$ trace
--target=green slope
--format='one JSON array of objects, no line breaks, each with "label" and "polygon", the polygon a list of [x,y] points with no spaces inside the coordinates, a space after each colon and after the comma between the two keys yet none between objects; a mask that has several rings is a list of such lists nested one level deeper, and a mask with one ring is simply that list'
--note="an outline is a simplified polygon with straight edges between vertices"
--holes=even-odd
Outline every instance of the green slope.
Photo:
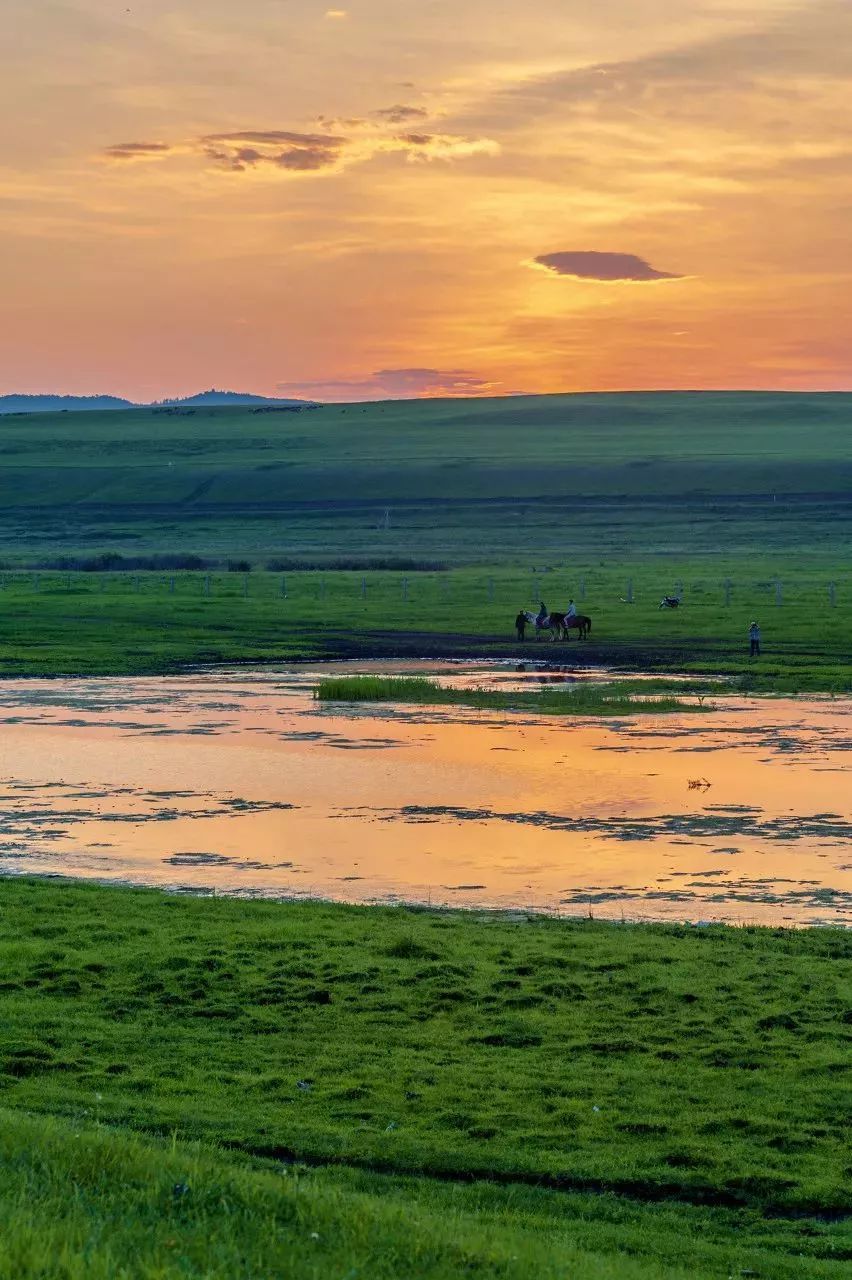
[{"label": "green slope", "polygon": [[779,501],[793,505],[791,529],[801,545],[805,528],[835,522],[852,492],[852,394],[639,393],[330,406],[293,413],[239,408],[7,416],[0,423],[0,553],[55,546],[161,548],[263,552],[292,548],[375,554],[380,550],[414,550],[421,541],[459,561],[510,557],[518,545],[557,547],[561,530],[582,541],[590,519],[604,545],[609,519],[653,536],[659,522],[688,534],[695,521],[715,512],[727,547],[744,543],[750,522],[777,523]]}]

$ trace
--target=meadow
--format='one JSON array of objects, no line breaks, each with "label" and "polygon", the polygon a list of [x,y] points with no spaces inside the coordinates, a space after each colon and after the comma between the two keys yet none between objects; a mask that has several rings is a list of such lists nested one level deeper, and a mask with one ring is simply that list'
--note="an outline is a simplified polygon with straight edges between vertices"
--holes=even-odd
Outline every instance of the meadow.
[{"label": "meadow", "polygon": [[[6,415],[0,422],[0,656],[6,674],[173,671],[187,664],[342,656],[489,656],[507,651],[518,607],[564,607],[572,594],[594,624],[583,660],[744,673],[745,629],[758,616],[767,652],[756,680],[767,687],[827,689],[847,687],[852,578],[848,533],[852,472],[852,397],[843,394],[647,393],[329,406],[297,412],[217,409]],[[661,594],[683,590],[683,607],[675,616],[656,613]]]},{"label": "meadow", "polygon": [[840,1277],[850,1257],[848,1159],[849,935],[837,930],[785,930],[606,925],[595,921],[183,897],[79,884],[8,880],[0,884],[0,1062],[4,1225],[0,1258],[8,1273],[75,1277],[200,1275],[608,1277]]},{"label": "meadow", "polygon": [[[828,578],[833,566],[803,570],[789,564],[777,581],[770,563],[727,559],[716,562],[680,561],[660,568],[651,561],[541,566],[536,570],[481,566],[439,572],[360,571],[109,573],[38,571],[0,572],[0,675],[158,674],[209,664],[290,662],[302,659],[426,657],[430,658],[495,657],[566,664],[602,664],[624,670],[688,671],[696,675],[733,677],[744,690],[848,692],[852,686],[849,638],[852,628],[852,576]],[[594,620],[590,639],[555,643],[529,635],[522,646],[515,638],[514,617],[520,607],[564,606],[570,593]],[[758,662],[749,661],[747,631],[753,617],[761,622],[764,653]],[[683,605],[673,612],[658,609],[662,592],[683,588]]]},{"label": "meadow", "polygon": [[358,567],[395,557],[423,563],[520,565],[599,558],[743,555],[785,553],[829,555],[847,515],[852,483],[852,396],[756,393],[648,393],[334,405],[294,413],[228,409],[9,415],[0,419],[0,557],[29,562],[63,553],[192,553],[223,559],[242,556],[257,565],[273,555],[304,564],[347,559]]}]

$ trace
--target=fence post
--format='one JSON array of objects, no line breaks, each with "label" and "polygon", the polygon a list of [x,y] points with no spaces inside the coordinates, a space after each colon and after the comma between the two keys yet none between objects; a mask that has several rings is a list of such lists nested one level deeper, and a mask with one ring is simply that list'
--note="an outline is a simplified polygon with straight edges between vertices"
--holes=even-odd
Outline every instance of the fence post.
[{"label": "fence post", "polygon": [[724,582],[725,600],[725,605],[729,607],[731,599],[731,590],[732,584],[730,579],[726,578]]},{"label": "fence post", "polygon": [[402,597],[405,602],[408,598],[408,580],[405,576],[402,580]]},{"label": "fence post", "polygon": [[249,575],[245,573],[243,580],[243,594],[244,598],[248,597],[249,591]]},{"label": "fence post", "polygon": [[203,589],[205,597],[209,597],[210,593],[210,576],[206,574],[203,583]]},{"label": "fence post", "polygon": [[581,601],[585,601],[585,594],[586,588],[585,577],[581,577],[579,581],[578,594]]},{"label": "fence post", "polygon": [[628,579],[626,589],[626,599],[628,603],[633,603],[633,582],[632,578]]},{"label": "fence post", "polygon": [[781,607],[783,600],[783,593],[781,581],[776,579],[775,588],[775,599],[776,607]]},{"label": "fence post", "polygon": [[169,579],[169,593],[173,594],[175,590],[175,579],[173,575]]},{"label": "fence post", "polygon": [[361,582],[361,598],[366,600],[367,594],[367,582],[366,577],[362,577]]},{"label": "fence post", "polygon": [[836,585],[833,581],[829,583],[829,600],[831,608],[836,607]]},{"label": "fence post", "polygon": [[286,598],[287,594],[286,583],[286,576],[282,576],[280,590],[281,596]]}]

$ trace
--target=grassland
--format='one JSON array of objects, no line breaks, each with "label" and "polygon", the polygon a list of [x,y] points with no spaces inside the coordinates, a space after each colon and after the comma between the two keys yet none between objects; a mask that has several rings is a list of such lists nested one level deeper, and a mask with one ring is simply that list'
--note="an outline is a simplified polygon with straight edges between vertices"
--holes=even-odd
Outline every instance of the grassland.
[{"label": "grassland", "polygon": [[754,393],[666,394],[647,393],[331,406],[297,413],[258,413],[245,409],[20,415],[0,418],[0,556],[27,562],[63,551],[176,552],[247,557],[257,563],[280,553],[306,562],[346,557],[365,564],[394,555],[457,565],[539,563],[579,557],[751,556],[755,551],[830,554],[847,522],[852,484],[852,396]]},{"label": "grassland", "polygon": [[[444,573],[334,572],[223,574],[0,573],[0,673],[7,675],[109,674],[175,672],[193,664],[271,662],[342,657],[498,657],[563,664],[604,664],[627,671],[651,669],[733,677],[743,688],[759,690],[848,692],[852,686],[849,656],[852,631],[852,577],[836,580],[836,607],[829,605],[828,576],[786,569],[780,606],[770,566],[754,560],[739,567],[731,560],[712,566],[684,563],[661,570],[648,561],[625,566],[563,564],[533,577],[529,570],[467,568]],[[542,594],[552,608],[573,593],[594,620],[590,640],[552,644],[549,640],[516,642],[512,623],[519,606],[537,605]],[[747,657],[747,627],[755,616],[762,624],[764,654],[756,663]],[[660,594],[680,583],[684,586],[684,605],[677,611],[659,611]],[[633,586],[634,604],[622,604],[627,585],[626,568]],[[725,570],[733,581],[726,605]]]},{"label": "grassland", "polygon": [[850,1259],[848,1157],[850,936],[840,931],[615,926],[586,921],[171,897],[152,892],[17,880],[0,883],[0,1077],[3,1107],[0,1266],[7,1274],[63,1276],[376,1276],[637,1277],[841,1277]]},{"label": "grassland", "polygon": [[[767,656],[756,672],[759,687],[840,690],[848,685],[852,597],[849,516],[852,487],[852,395],[648,394],[330,406],[293,413],[232,409],[19,415],[0,418],[0,561],[10,569],[0,594],[0,661],[6,674],[174,670],[189,663],[370,655],[481,656],[506,653],[518,607],[561,606],[572,595],[595,622],[585,661],[744,675],[745,628],[756,615],[763,625]],[[199,556],[201,572],[77,573],[74,567],[106,565],[117,554],[131,565],[158,556]],[[660,596],[683,587],[685,607],[673,616],[656,612]],[[226,564],[251,566],[250,579],[221,572]]]}]

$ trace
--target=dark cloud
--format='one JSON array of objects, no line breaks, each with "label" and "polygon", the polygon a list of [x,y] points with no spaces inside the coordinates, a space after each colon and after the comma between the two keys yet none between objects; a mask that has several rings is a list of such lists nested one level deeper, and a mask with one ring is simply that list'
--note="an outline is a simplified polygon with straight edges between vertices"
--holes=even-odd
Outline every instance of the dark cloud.
[{"label": "dark cloud", "polygon": [[214,145],[218,144],[245,143],[263,146],[275,146],[281,144],[307,147],[333,145],[341,146],[346,142],[345,138],[324,133],[306,133],[277,130],[249,130],[235,132],[206,135],[201,139],[201,143]]},{"label": "dark cloud", "polygon": [[[376,120],[355,122],[360,125],[345,134],[331,130],[331,121],[323,120],[325,132],[303,132],[273,129],[250,129],[208,134],[183,141],[173,147],[163,143],[134,142],[117,144],[107,149],[106,155],[117,160],[172,151],[203,157],[217,167],[236,172],[264,167],[303,173],[340,168],[348,164],[362,163],[381,153],[406,153],[408,158],[455,160],[483,154],[495,154],[498,146],[492,140],[431,133],[394,133]],[[420,109],[395,107],[386,112],[416,111]]]},{"label": "dark cloud", "polygon": [[160,155],[171,150],[171,145],[160,142],[126,142],[112,145],[106,148],[103,153],[109,159],[130,159],[153,155]]},{"label": "dark cloud", "polygon": [[266,165],[297,172],[315,171],[335,166],[348,139],[334,134],[305,133],[277,130],[247,130],[237,132],[208,135],[199,140],[205,155],[216,163],[235,171]]},{"label": "dark cloud", "polygon": [[[501,384],[489,381],[468,370],[415,367],[378,370],[368,377],[360,379],[316,381],[293,385],[293,394],[297,392],[321,399],[338,401],[423,398],[442,396],[473,397],[497,394]],[[278,384],[281,389],[292,384]]]},{"label": "dark cloud", "polygon": [[424,108],[401,104],[397,104],[392,106],[375,110],[370,114],[374,117],[391,124],[402,124],[413,120],[426,118],[429,114]]},{"label": "dark cloud", "polygon": [[534,259],[534,263],[556,274],[600,281],[652,281],[664,279],[683,279],[682,275],[658,270],[643,259],[633,254],[595,251],[563,251],[540,255]]}]

